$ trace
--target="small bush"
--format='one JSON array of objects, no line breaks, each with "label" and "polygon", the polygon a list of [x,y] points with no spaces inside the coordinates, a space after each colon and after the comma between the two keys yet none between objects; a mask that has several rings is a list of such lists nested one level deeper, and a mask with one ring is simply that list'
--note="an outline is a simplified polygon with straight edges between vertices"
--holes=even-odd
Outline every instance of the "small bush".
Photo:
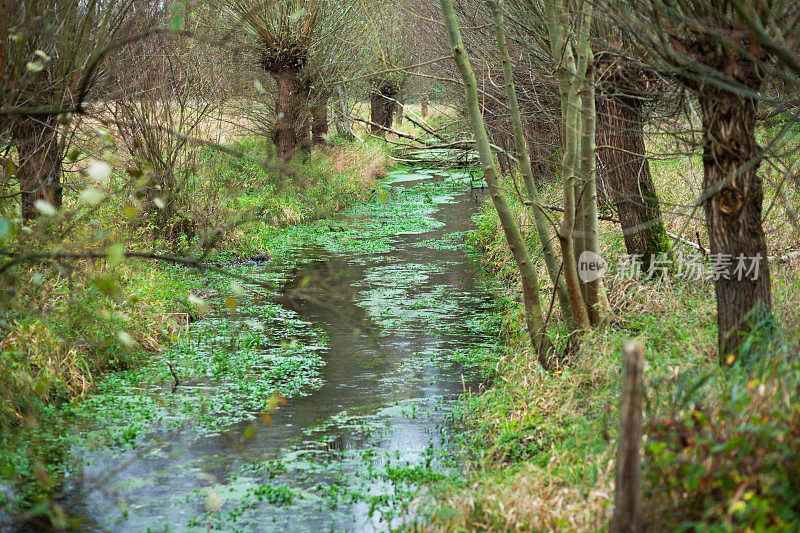
[{"label": "small bush", "polygon": [[779,351],[777,357],[753,370],[735,369],[730,376],[719,374],[713,379],[690,376],[677,379],[675,391],[695,390],[689,397],[675,403],[673,407],[648,418],[646,456],[647,506],[653,524],[671,524],[680,530],[713,531],[751,530],[766,531],[797,531],[800,526],[800,360],[786,360]]}]

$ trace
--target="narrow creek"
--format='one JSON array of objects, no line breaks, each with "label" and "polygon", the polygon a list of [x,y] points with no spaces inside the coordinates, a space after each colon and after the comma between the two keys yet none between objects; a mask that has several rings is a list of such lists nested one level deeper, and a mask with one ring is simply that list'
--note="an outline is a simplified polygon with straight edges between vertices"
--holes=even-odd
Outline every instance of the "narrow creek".
[{"label": "narrow creek", "polygon": [[[94,529],[120,531],[175,531],[216,529],[250,531],[383,531],[417,521],[426,486],[444,476],[458,475],[459,463],[450,439],[455,431],[451,415],[463,390],[479,388],[481,363],[496,357],[500,351],[494,302],[476,261],[463,244],[482,193],[472,190],[467,175],[421,171],[393,173],[380,185],[373,198],[311,228],[292,230],[270,242],[277,260],[240,267],[250,276],[273,280],[278,288],[268,293],[247,285],[229,308],[192,324],[191,342],[149,365],[149,370],[110,380],[79,412],[81,441],[73,447],[83,467],[72,476],[72,504]],[[178,368],[182,383],[172,392],[166,358]]]}]

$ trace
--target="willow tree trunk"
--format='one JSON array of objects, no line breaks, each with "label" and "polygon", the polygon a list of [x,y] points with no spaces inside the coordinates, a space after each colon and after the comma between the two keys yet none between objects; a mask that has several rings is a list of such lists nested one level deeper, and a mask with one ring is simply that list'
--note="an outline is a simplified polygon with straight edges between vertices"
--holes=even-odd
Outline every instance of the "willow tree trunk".
[{"label": "willow tree trunk", "polygon": [[398,126],[402,125],[404,117],[404,113],[405,99],[403,98],[397,98],[398,104],[397,102],[396,109],[395,122]]},{"label": "willow tree trunk", "polygon": [[[736,358],[742,342],[752,330],[769,317],[771,306],[769,266],[767,260],[767,249],[762,224],[762,208],[763,196],[762,179],[757,175],[759,148],[755,139],[756,100],[740,92],[731,92],[707,83],[699,93],[704,134],[703,168],[704,208],[710,244],[712,264],[717,261],[719,265],[730,265],[726,273],[715,280],[718,320],[719,362],[724,363],[732,356]],[[757,92],[760,87],[760,80],[754,63],[740,59],[734,68],[726,62],[726,72],[733,72],[738,81]],[[746,271],[737,271],[743,266]]]},{"label": "willow tree trunk", "polygon": [[515,216],[503,192],[499,179],[499,174],[478,102],[477,83],[464,46],[453,5],[452,0],[440,0],[449,37],[453,50],[453,57],[465,86],[465,99],[485,178],[489,191],[510,248],[520,273],[527,328],[532,344],[538,353],[540,362],[547,368],[551,366],[553,347],[544,331],[545,326],[539,298],[538,274],[520,230]]},{"label": "willow tree trunk", "polygon": [[24,220],[34,219],[39,214],[34,204],[40,199],[48,202],[58,209],[62,202],[61,172],[62,156],[58,128],[55,120],[25,117],[14,123],[12,131],[18,152],[20,165],[16,172],[21,194],[21,215]]},{"label": "willow tree trunk", "polygon": [[580,115],[581,101],[577,89],[573,86],[568,90],[567,104],[562,103],[562,109],[566,108],[563,130],[565,134],[564,146],[562,158],[564,201],[564,214],[561,224],[557,229],[557,233],[561,246],[563,265],[563,271],[573,318],[573,327],[577,330],[589,329],[590,320],[579,278],[576,251],[574,244],[574,232],[576,224],[577,199],[576,192],[578,181],[576,169],[579,147]]},{"label": "willow tree trunk", "polygon": [[370,97],[371,117],[371,132],[383,135],[387,130],[391,128],[396,104],[394,98],[396,91],[386,87],[379,87],[373,91]]},{"label": "willow tree trunk", "polygon": [[277,94],[275,104],[276,123],[273,138],[278,156],[287,161],[291,159],[297,151],[309,147],[309,137],[307,112],[308,98],[298,71],[288,69],[279,72],[271,73],[277,84]]},{"label": "willow tree trunk", "polygon": [[311,127],[312,135],[312,145],[320,145],[325,143],[329,133],[329,127],[327,98],[323,98],[311,109],[312,121]]},{"label": "willow tree trunk", "polygon": [[[595,73],[593,65],[593,53],[587,48],[588,64],[582,91],[581,126],[581,156],[580,170],[582,181],[579,215],[581,219],[582,248],[578,258],[586,251],[599,256],[598,202],[596,172],[596,120],[595,91]],[[610,309],[602,277],[584,276],[590,279],[582,279],[582,289],[591,324],[598,325],[604,320]]]},{"label": "willow tree trunk", "polygon": [[598,154],[606,170],[605,183],[615,203],[619,216],[627,253],[632,255],[642,254],[645,269],[649,268],[651,257],[669,251],[670,244],[664,225],[645,150],[643,130],[642,103],[638,98],[620,93],[617,86],[610,91],[596,93]]},{"label": "willow tree trunk", "polygon": [[541,206],[541,202],[539,192],[535,182],[530,156],[526,143],[522,120],[513,75],[513,69],[507,44],[501,6],[498,0],[486,0],[492,15],[495,28],[495,34],[503,66],[503,74],[512,128],[514,144],[514,149],[525,185],[527,196],[534,219],[548,273],[554,286],[554,290],[558,297],[562,313],[570,322],[572,319],[572,311],[566,286],[558,262],[550,233],[549,221]]},{"label": "willow tree trunk", "polygon": [[[547,33],[550,43],[550,55],[557,67],[556,72],[561,107],[562,163],[562,175],[564,195],[564,216],[557,230],[563,261],[563,271],[573,316],[573,332],[590,328],[590,319],[578,271],[578,260],[574,238],[577,217],[578,227],[582,228],[586,219],[576,213],[578,185],[582,157],[580,150],[583,139],[583,129],[582,97],[591,51],[589,32],[591,21],[591,5],[583,11],[575,39],[570,37],[567,9],[563,0],[546,0],[544,3]],[[585,247],[582,242],[576,248],[581,250]]]}]

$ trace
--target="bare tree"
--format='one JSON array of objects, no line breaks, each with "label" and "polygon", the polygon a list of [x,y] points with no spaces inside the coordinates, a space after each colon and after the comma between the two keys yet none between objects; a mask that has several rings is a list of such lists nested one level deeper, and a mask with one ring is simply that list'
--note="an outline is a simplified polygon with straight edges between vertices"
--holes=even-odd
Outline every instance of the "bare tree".
[{"label": "bare tree", "polygon": [[[592,46],[596,51],[593,62],[587,66],[595,79],[597,150],[597,158],[601,166],[596,176],[600,194],[607,194],[617,207],[628,253],[648,256],[668,251],[669,243],[663,224],[644,149],[644,113],[657,85],[650,83],[650,90],[644,92],[650,71],[624,53],[630,52],[620,45],[620,34],[599,10],[590,30]],[[548,35],[543,12],[546,3],[542,0],[509,0],[507,7],[509,25],[516,33],[513,38],[528,58],[530,75],[546,81],[558,67],[558,60],[546,59],[550,54],[546,51]],[[529,103],[531,110],[542,106],[542,93],[546,93],[547,84],[542,84],[538,99]],[[579,13],[586,2],[565,2],[570,13]],[[550,121],[562,119],[560,108],[549,109]],[[538,113],[541,123],[548,113],[544,109]],[[539,133],[537,140],[546,136]]]},{"label": "bare tree", "polygon": [[372,3],[368,9],[369,22],[371,29],[367,46],[373,59],[371,66],[374,73],[370,78],[370,91],[369,95],[370,107],[371,132],[382,136],[392,126],[399,101],[403,99],[403,92],[409,78],[409,67],[412,56],[410,39],[407,32],[411,25],[407,19],[406,12],[399,8],[398,1]]},{"label": "bare tree", "polygon": [[91,88],[102,74],[96,65],[125,19],[133,0],[91,0],[87,2],[61,2],[54,0],[21,0],[17,2],[3,0],[0,4],[0,34],[3,38],[1,58],[3,107],[6,111],[3,126],[8,129],[19,155],[19,167],[16,172],[21,200],[21,213],[24,220],[37,217],[36,201],[43,200],[56,207],[62,205],[62,164],[68,144],[67,139],[71,124],[69,111],[82,108]]},{"label": "bare tree", "polygon": [[[678,3],[659,1],[633,3],[630,10],[615,15],[618,23],[658,68],[696,94],[700,105],[703,136],[703,192],[698,202],[704,208],[712,259],[721,268],[732,264],[736,267],[715,278],[718,317],[719,353],[721,363],[731,362],[739,356],[739,348],[749,335],[771,320],[770,276],[766,244],[762,223],[763,185],[757,169],[768,153],[756,143],[757,109],[765,74],[769,72],[797,86],[796,79],[788,79],[786,74],[800,72],[796,56],[786,43],[796,37],[797,6],[793,3],[758,0],[746,3],[738,1],[689,1]],[[769,144],[781,144],[785,130]]]},{"label": "bare tree", "polygon": [[[184,40],[175,41],[168,38],[155,38],[143,43],[135,53],[118,59],[117,67],[125,70],[129,76],[124,93],[108,104],[110,114],[124,146],[140,171],[138,192],[144,201],[143,213],[150,215],[158,232],[169,239],[175,240],[182,235],[191,237],[194,231],[191,218],[185,212],[191,202],[193,177],[197,166],[191,161],[196,157],[189,142],[190,137],[202,135],[203,120],[222,103],[223,93],[212,85],[204,83],[211,73],[207,54],[200,45],[188,46]],[[147,76],[147,72],[158,72],[158,77]]]},{"label": "bare tree", "polygon": [[275,109],[275,123],[272,135],[278,155],[285,160],[291,159],[298,150],[308,149],[313,141],[320,144],[328,134],[328,102],[334,93],[337,85],[345,82],[362,57],[356,34],[356,24],[360,19],[355,12],[358,4],[353,1],[334,2],[327,0],[220,0],[220,4],[231,17],[230,32],[234,33],[243,28],[250,38],[244,40],[258,56],[261,67],[273,78],[276,86]]},{"label": "bare tree", "polygon": [[354,84],[348,80],[363,74],[368,64],[365,47],[359,44],[359,36],[364,32],[359,23],[363,20],[364,9],[355,0],[343,0],[338,2],[325,3],[322,7],[324,12],[319,18],[318,34],[327,38],[316,40],[311,54],[304,68],[303,75],[308,81],[311,122],[312,144],[317,145],[325,143],[329,134],[329,102],[338,93],[342,93],[342,86]]},{"label": "bare tree", "polygon": [[317,37],[318,22],[322,11],[322,2],[318,0],[284,0],[276,2],[261,0],[225,0],[222,4],[233,20],[235,28],[243,27],[254,39],[254,46],[263,69],[272,76],[276,84],[275,114],[276,120],[273,136],[278,156],[285,160],[291,159],[298,150],[309,148],[308,81],[301,73],[311,54],[312,44]]},{"label": "bare tree", "polygon": [[[596,94],[597,120],[597,155],[603,166],[602,184],[617,210],[628,255],[642,255],[644,268],[649,270],[651,259],[669,251],[670,243],[664,225],[658,198],[652,178],[646,152],[644,131],[647,109],[658,99],[657,91],[663,87],[649,69],[640,62],[613,51],[602,50],[595,59],[598,82]],[[600,46],[620,40],[612,36],[607,24],[598,24],[598,28],[603,26],[605,30]]]},{"label": "bare tree", "polygon": [[592,22],[592,6],[586,3],[575,4],[561,0],[545,0],[544,8],[550,56],[556,69],[561,105],[563,150],[562,155],[562,173],[564,196],[564,216],[557,232],[560,239],[564,273],[574,320],[578,328],[599,324],[608,307],[601,276],[579,276],[579,262],[596,262],[599,250],[598,236],[597,187],[595,160],[595,96],[593,54],[590,43],[590,29]]},{"label": "bare tree", "polygon": [[512,252],[521,276],[528,333],[543,365],[549,367],[552,347],[544,331],[544,321],[539,298],[538,276],[529,252],[520,231],[519,226],[500,185],[500,176],[480,111],[478,100],[477,82],[464,46],[452,0],[441,0],[443,15],[453,49],[453,56],[464,83],[466,103],[487,185],[510,248]]}]

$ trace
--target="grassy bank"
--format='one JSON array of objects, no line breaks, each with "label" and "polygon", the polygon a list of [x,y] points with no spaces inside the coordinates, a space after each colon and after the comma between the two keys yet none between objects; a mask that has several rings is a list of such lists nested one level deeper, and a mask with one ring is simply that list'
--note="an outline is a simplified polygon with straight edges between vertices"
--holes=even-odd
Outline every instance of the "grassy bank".
[{"label": "grassy bank", "polygon": [[[60,252],[100,251],[105,257],[99,260],[51,261],[22,265],[14,269],[10,287],[12,297],[2,311],[4,335],[0,349],[0,508],[12,509],[22,499],[34,515],[47,515],[50,523],[59,523],[58,508],[51,499],[65,476],[64,454],[69,448],[64,430],[65,405],[76,405],[96,391],[98,382],[104,391],[115,384],[102,376],[113,375],[127,376],[135,384],[139,370],[157,354],[165,354],[173,346],[186,347],[175,359],[200,357],[187,336],[190,322],[211,308],[218,314],[235,313],[236,287],[220,276],[211,281],[198,271],[172,263],[124,258],[123,251],[176,255],[193,254],[224,268],[227,261],[256,256],[271,257],[281,252],[267,247],[281,228],[325,217],[366,195],[390,165],[382,143],[333,143],[278,171],[257,163],[271,150],[264,139],[244,137],[228,146],[247,155],[243,159],[202,148],[194,155],[192,170],[182,177],[173,215],[165,225],[157,210],[143,208],[142,190],[132,183],[124,161],[120,161],[105,181],[94,180],[91,172],[74,177],[77,191],[92,187],[100,203],[65,197],[64,209],[75,215],[55,230],[27,232],[13,224],[3,237],[7,249],[37,249],[31,239],[58,232]],[[122,416],[115,438],[135,438],[137,424],[139,412],[152,416],[155,407],[143,404],[126,413],[113,403],[107,406],[110,428]],[[222,368],[204,368],[204,374],[235,373],[236,360]],[[235,389],[224,398],[239,405],[248,391]],[[298,368],[305,376],[313,369]],[[248,361],[237,361],[244,370]]]},{"label": "grassy bank", "polygon": [[[526,337],[516,268],[491,205],[485,205],[472,241],[481,251],[487,274],[502,282],[503,330],[511,355],[501,360],[493,386],[484,395],[468,397],[463,414],[465,430],[463,447],[467,456],[466,481],[438,488],[428,531],[528,531],[535,530],[594,531],[608,529],[614,508],[614,471],[621,387],[621,346],[634,338],[645,345],[645,374],[644,507],[650,530],[732,531],[754,526],[758,530],[795,531],[800,523],[800,501],[797,482],[800,466],[800,401],[797,352],[798,313],[792,301],[800,285],[796,264],[773,264],[773,302],[776,313],[775,333],[768,338],[754,339],[749,347],[750,361],[727,371],[717,364],[715,306],[712,282],[669,277],[660,281],[606,278],[612,313],[608,325],[587,334],[565,368],[549,374],[541,369]],[[625,251],[619,229],[603,222],[601,248],[605,257],[616,257]],[[558,346],[564,346],[564,326],[551,322],[549,332]],[[677,215],[666,214],[668,230],[683,223]],[[675,179],[666,169],[655,170],[656,180]],[[545,191],[551,205],[558,205],[558,190]],[[532,228],[520,205],[515,206],[524,227]],[[539,247],[535,234],[528,236],[532,249]],[[673,182],[669,195],[682,194]]]}]

